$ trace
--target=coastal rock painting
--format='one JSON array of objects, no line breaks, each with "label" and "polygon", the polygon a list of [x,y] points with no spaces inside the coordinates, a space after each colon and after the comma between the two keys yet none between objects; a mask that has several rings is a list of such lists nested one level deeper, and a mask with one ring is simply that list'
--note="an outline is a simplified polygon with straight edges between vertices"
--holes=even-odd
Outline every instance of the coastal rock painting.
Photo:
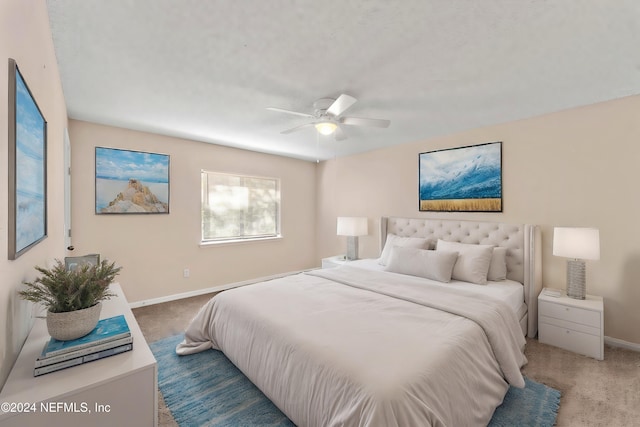
[{"label": "coastal rock painting", "polygon": [[168,204],[159,200],[148,187],[144,185],[135,179],[130,179],[126,190],[118,194],[116,198],[106,207],[101,209],[101,213],[161,213],[168,212]]},{"label": "coastal rock painting", "polygon": [[169,155],[96,147],[96,214],[146,214],[169,213]]},{"label": "coastal rock painting", "polygon": [[419,211],[480,212],[502,212],[502,142],[494,142],[485,144],[421,153],[419,157]]}]

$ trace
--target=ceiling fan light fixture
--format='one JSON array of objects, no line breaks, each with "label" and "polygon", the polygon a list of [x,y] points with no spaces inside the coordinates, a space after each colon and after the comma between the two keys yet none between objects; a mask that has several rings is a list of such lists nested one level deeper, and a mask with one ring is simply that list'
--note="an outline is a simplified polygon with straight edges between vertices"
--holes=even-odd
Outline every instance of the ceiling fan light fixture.
[{"label": "ceiling fan light fixture", "polygon": [[312,119],[308,122],[280,132],[282,134],[288,134],[299,131],[303,129],[307,129],[312,126],[315,127],[318,133],[326,136],[333,135],[336,141],[340,141],[347,138],[342,125],[349,126],[365,126],[383,128],[389,127],[391,121],[387,120],[366,118],[346,117],[341,115],[347,110],[358,100],[346,94],[341,94],[337,99],[327,98],[318,99],[313,104],[314,110],[313,114],[306,113],[288,110],[275,107],[267,107],[268,110],[306,117]]},{"label": "ceiling fan light fixture", "polygon": [[315,124],[317,131],[323,135],[330,135],[337,129],[337,125],[335,123],[329,122],[320,122]]}]

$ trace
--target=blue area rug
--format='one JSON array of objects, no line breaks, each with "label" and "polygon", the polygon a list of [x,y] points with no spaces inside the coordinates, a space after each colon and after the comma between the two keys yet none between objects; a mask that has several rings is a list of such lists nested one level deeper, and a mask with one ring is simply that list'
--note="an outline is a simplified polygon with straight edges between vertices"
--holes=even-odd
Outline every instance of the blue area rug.
[{"label": "blue area rug", "polygon": [[[175,354],[175,347],[182,339],[182,334],[160,340],[149,345],[158,363],[158,383],[166,404],[178,424],[182,427],[195,426],[199,427],[208,426],[295,426],[292,422],[265,396],[219,351],[211,350],[187,356],[179,356]],[[529,426],[545,427],[554,425],[560,401],[560,392],[544,385],[525,378],[526,384],[525,389],[510,388],[502,405],[497,408],[489,426],[496,427]]]},{"label": "blue area rug", "polygon": [[513,387],[510,387],[502,403],[495,411],[489,427],[511,427],[516,426],[539,427],[550,427],[555,425],[560,402],[561,393],[557,390],[531,380],[525,377],[525,388],[521,389]]}]

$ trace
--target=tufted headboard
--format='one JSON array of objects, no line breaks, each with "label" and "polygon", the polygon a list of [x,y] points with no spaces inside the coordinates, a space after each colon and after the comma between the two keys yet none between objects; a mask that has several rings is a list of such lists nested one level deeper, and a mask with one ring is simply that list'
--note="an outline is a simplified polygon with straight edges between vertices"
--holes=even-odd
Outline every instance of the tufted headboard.
[{"label": "tufted headboard", "polygon": [[434,248],[438,239],[473,244],[489,244],[507,248],[507,277],[523,284],[524,288],[525,302],[528,308],[527,333],[528,337],[535,337],[537,330],[537,298],[542,288],[541,275],[541,240],[539,227],[533,225],[451,220],[429,219],[418,219],[394,217],[382,217],[380,223],[380,250],[384,247],[387,234],[393,234],[404,237],[420,237],[428,240],[430,249]]}]

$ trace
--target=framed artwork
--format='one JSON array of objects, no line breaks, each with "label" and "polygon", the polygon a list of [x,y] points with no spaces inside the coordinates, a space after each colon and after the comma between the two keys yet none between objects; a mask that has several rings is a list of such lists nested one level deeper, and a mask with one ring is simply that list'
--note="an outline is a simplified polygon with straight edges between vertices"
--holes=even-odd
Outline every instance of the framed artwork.
[{"label": "framed artwork", "polygon": [[169,214],[169,178],[170,160],[168,155],[101,147],[95,147],[95,214]]},{"label": "framed artwork", "polygon": [[419,154],[419,211],[471,212],[502,212],[502,142],[494,142],[485,144],[432,151]]},{"label": "framed artwork", "polygon": [[47,234],[47,123],[15,61],[9,58],[9,88],[8,92],[9,106],[8,126],[9,130],[8,153],[8,200],[9,213],[8,248],[8,259],[14,260],[46,238]]}]

